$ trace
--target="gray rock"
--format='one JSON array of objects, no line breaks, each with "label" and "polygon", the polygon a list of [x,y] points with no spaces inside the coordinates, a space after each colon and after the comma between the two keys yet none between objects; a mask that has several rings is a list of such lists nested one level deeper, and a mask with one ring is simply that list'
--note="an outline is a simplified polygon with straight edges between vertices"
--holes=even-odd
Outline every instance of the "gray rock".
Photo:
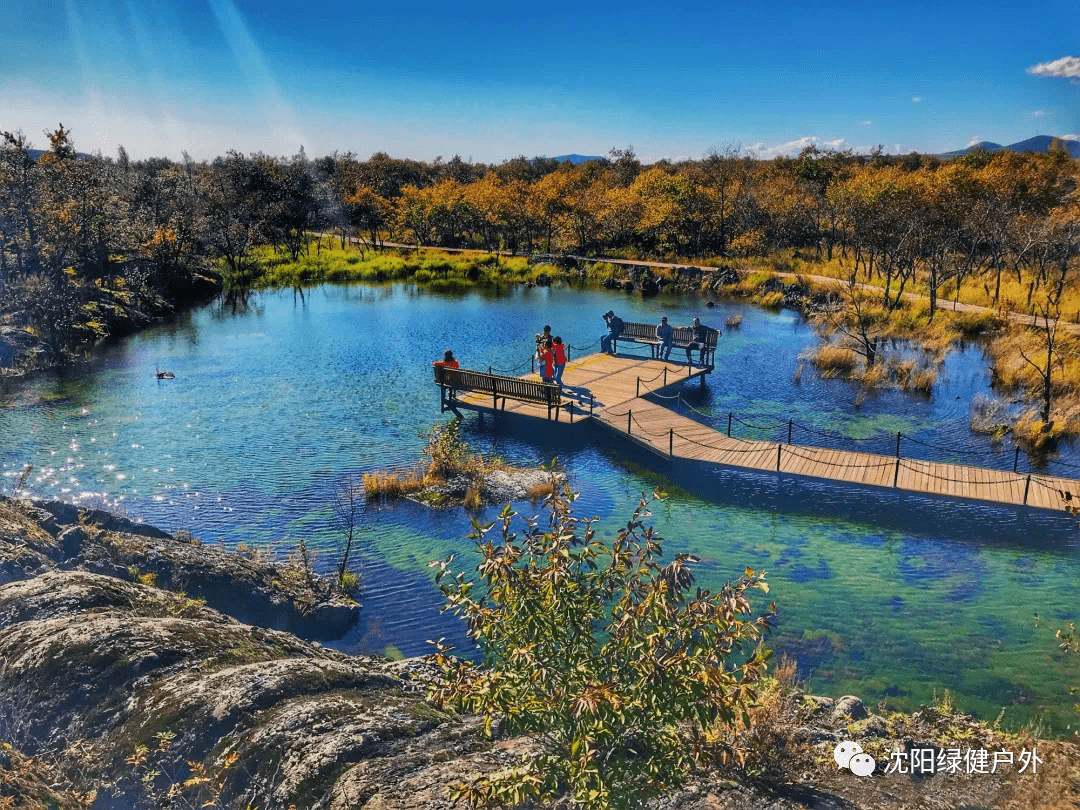
[{"label": "gray rock", "polygon": [[857,696],[848,695],[840,698],[836,701],[833,712],[833,719],[838,721],[849,717],[851,721],[857,721],[866,718],[869,714],[861,700]]},{"label": "gray rock", "polygon": [[877,715],[871,715],[866,721],[862,729],[862,733],[867,736],[884,737],[887,733],[887,725],[885,720],[881,717]]},{"label": "gray rock", "polygon": [[246,556],[215,546],[206,546],[191,539],[179,540],[155,528],[96,510],[83,510],[60,502],[39,501],[30,506],[0,497],[0,583],[24,579],[46,570],[81,570],[130,580],[130,573],[155,576],[158,587],[185,592],[230,616],[254,625],[292,632],[307,638],[340,639],[357,620],[360,604],[335,594],[326,581],[256,555]]}]

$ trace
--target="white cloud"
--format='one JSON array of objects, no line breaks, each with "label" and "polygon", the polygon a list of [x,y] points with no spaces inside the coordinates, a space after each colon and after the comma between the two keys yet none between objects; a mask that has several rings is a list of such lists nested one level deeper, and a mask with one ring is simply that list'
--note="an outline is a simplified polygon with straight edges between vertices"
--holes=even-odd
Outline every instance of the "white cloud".
[{"label": "white cloud", "polygon": [[824,150],[844,150],[850,146],[845,139],[841,138],[826,141],[816,136],[805,136],[788,142],[773,146],[767,146],[763,143],[757,143],[749,145],[746,151],[754,153],[759,159],[769,159],[779,156],[795,156],[808,146],[815,146]]},{"label": "white cloud", "polygon": [[868,119],[862,121],[862,125],[867,126],[869,126],[873,124],[872,120]]},{"label": "white cloud", "polygon": [[1032,75],[1059,78],[1080,79],[1080,57],[1072,56],[1066,56],[1054,61],[1036,64],[1028,68],[1027,72]]},{"label": "white cloud", "polygon": [[923,99],[919,96],[913,96],[912,98],[912,102],[915,103],[920,103]]},{"label": "white cloud", "polygon": [[1067,134],[1060,136],[1062,140],[1069,140],[1080,141],[1080,133],[1074,133],[1072,134]]},{"label": "white cloud", "polygon": [[974,135],[969,141],[966,146],[970,147],[985,140],[982,136],[978,135]]},{"label": "white cloud", "polygon": [[1045,116],[1045,111],[1040,109],[1041,110],[1035,110],[1032,114],[1036,117],[1041,117]]}]

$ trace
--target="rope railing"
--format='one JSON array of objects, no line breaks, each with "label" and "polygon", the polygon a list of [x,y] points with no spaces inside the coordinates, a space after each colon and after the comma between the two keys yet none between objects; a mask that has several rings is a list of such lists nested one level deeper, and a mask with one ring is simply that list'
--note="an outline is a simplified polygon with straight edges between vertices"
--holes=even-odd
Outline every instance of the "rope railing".
[{"label": "rope railing", "polygon": [[576,351],[585,351],[595,346],[599,345],[601,339],[597,339],[597,340],[590,344],[589,345],[580,347],[567,344],[569,349],[573,349]]},{"label": "rope railing", "polygon": [[936,462],[925,461],[914,459],[897,459],[897,465],[911,472],[946,482],[989,486],[1020,481],[1025,481],[1027,477],[1018,475],[1010,479],[1004,479],[997,481],[965,481],[961,479],[948,476],[944,476],[934,473],[927,469],[918,469],[912,466],[909,462],[927,465],[933,464]]},{"label": "rope railing", "polygon": [[534,358],[531,357],[522,363],[512,368],[505,369],[489,366],[489,373],[494,372],[502,374],[509,374],[522,369],[527,366],[531,366]]},{"label": "rope railing", "polygon": [[[737,416],[731,411],[727,415],[728,430],[726,435],[732,438],[731,427],[735,422],[751,429],[765,431],[788,427],[788,443],[790,446],[793,431],[797,429],[842,442],[863,443],[888,441],[896,443],[896,457],[900,456],[900,441],[908,441],[929,449],[947,453],[960,454],[982,458],[997,456],[998,452],[991,449],[981,450],[967,449],[931,444],[899,432],[860,438],[851,437],[814,428],[794,421],[790,419],[786,421],[776,419],[773,426],[755,424]],[[680,404],[707,420],[724,422],[724,416],[708,413],[691,405],[680,392],[667,396],[654,393],[649,395],[663,399],[678,400]],[[1020,448],[1016,445],[1012,472],[1017,473],[1019,464]],[[1063,462],[1052,461],[1049,463],[1080,470],[1080,465],[1074,465]]]},{"label": "rope railing", "polygon": [[814,463],[818,463],[830,466],[842,467],[852,469],[861,469],[891,467],[895,466],[895,459],[872,463],[862,464],[856,464],[836,462],[804,455],[795,450],[788,444],[785,448],[785,454],[793,455],[798,458]]},{"label": "rope railing", "polygon": [[733,420],[743,425],[752,429],[763,430],[771,430],[788,423],[781,421],[777,421],[776,425],[772,426],[761,426],[752,424],[732,415]]}]

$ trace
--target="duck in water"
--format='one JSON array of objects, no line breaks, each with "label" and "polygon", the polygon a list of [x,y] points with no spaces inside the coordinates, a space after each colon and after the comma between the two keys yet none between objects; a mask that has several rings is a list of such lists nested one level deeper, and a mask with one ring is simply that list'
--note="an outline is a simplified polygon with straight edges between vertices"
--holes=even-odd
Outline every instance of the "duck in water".
[{"label": "duck in water", "polygon": [[175,374],[170,371],[163,371],[156,367],[156,378],[160,380],[165,379],[175,379]]}]

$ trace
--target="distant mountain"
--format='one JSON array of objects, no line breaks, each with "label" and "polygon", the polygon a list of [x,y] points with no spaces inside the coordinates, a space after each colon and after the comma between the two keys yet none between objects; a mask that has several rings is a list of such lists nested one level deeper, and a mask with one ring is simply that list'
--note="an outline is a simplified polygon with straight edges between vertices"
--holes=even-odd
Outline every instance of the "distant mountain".
[{"label": "distant mountain", "polygon": [[1052,136],[1037,136],[1005,146],[993,142],[983,141],[963,149],[941,154],[940,157],[956,157],[966,155],[977,150],[992,152],[1002,151],[1047,153],[1055,139],[1060,141],[1072,158],[1080,158],[1080,141],[1056,139]]},{"label": "distant mountain", "polygon": [[592,161],[597,161],[605,159],[601,156],[585,156],[577,154],[568,154],[566,155],[557,156],[553,159],[561,163],[564,162],[569,162],[576,165]]},{"label": "distant mountain", "polygon": [[[31,149],[27,151],[31,160],[37,161],[47,150],[37,149]],[[76,154],[77,159],[84,160],[90,160],[91,155],[84,153],[77,153]]]}]

